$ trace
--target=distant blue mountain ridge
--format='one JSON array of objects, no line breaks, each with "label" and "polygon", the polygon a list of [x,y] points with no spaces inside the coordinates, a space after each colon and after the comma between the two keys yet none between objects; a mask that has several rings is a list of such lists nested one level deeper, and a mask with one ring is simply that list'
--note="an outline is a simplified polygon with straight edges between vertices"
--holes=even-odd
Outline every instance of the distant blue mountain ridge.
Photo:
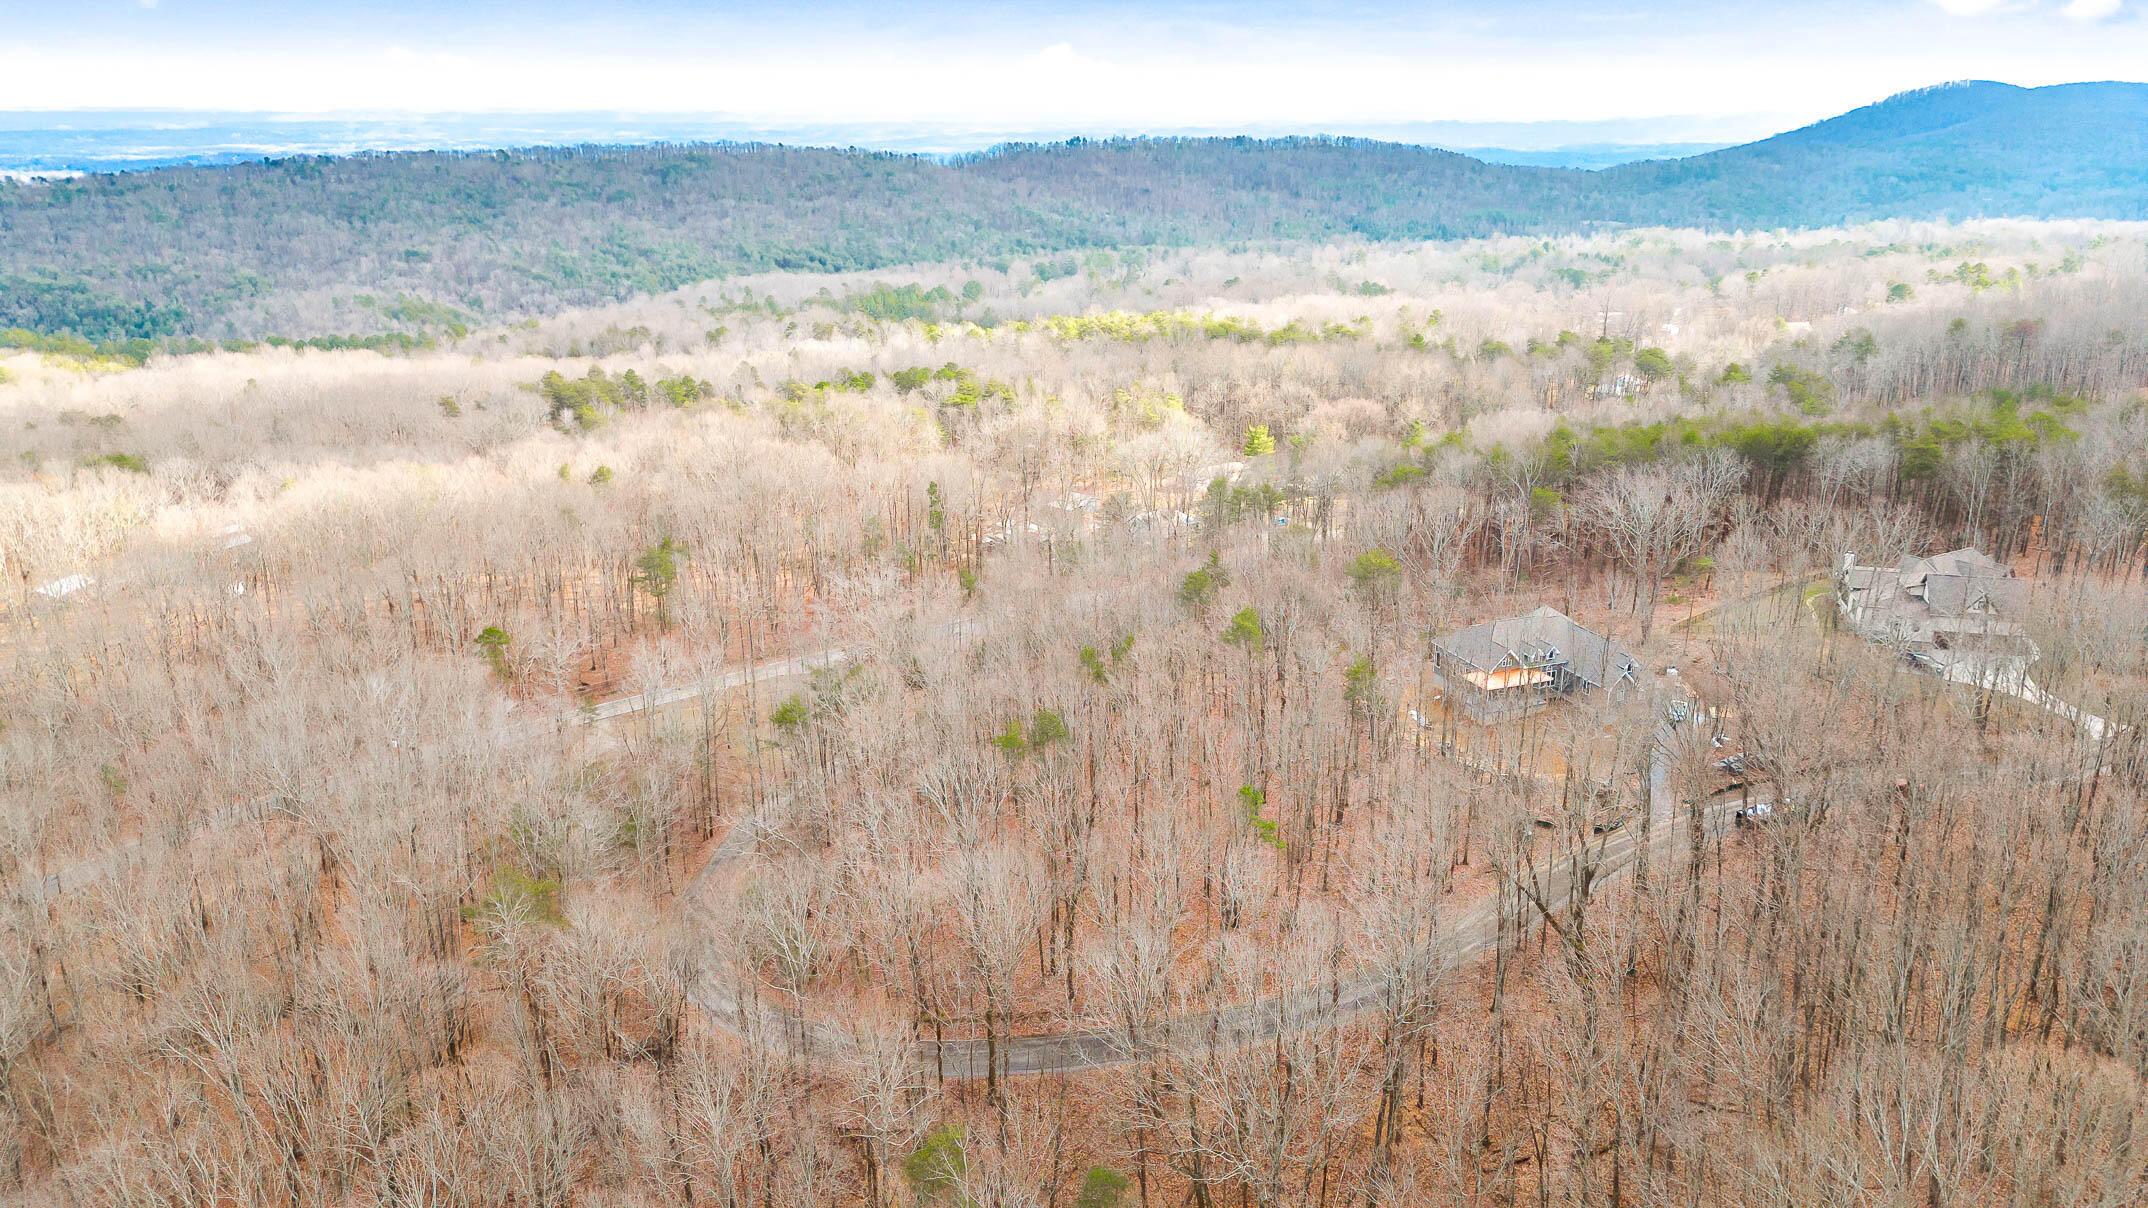
[{"label": "distant blue mountain ridge", "polygon": [[1730,145],[1753,131],[1775,129],[1764,115],[1709,120],[1681,118],[1571,122],[1357,124],[1342,128],[1161,129],[1146,131],[953,128],[895,123],[773,126],[710,116],[575,112],[552,114],[396,114],[317,116],[170,110],[122,111],[0,111],[0,172],[35,174],[130,171],[169,166],[225,165],[278,157],[410,151],[461,151],[594,145],[767,144],[891,151],[941,157],[1009,144],[1061,141],[1072,135],[1198,137],[1221,133],[1269,136],[1344,134],[1457,151],[1490,163],[1597,169],[1638,160],[1692,155]]}]

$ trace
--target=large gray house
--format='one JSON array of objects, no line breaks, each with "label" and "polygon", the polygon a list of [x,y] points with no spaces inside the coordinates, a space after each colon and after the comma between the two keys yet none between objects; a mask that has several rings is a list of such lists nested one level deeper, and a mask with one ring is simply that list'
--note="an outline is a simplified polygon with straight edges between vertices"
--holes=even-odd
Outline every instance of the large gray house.
[{"label": "large gray house", "polygon": [[1435,678],[1450,699],[1474,721],[1485,724],[1525,715],[1554,699],[1608,689],[1614,692],[1640,687],[1644,670],[1634,655],[1547,605],[1523,616],[1480,623],[1433,640]]},{"label": "large gray house", "polygon": [[1918,660],[1952,650],[2027,655],[2035,652],[2019,620],[2029,584],[2014,576],[2012,569],[1971,547],[1924,558],[1907,557],[1894,567],[1859,565],[1847,554],[1837,575],[1837,604],[1842,623],[1867,638]]}]

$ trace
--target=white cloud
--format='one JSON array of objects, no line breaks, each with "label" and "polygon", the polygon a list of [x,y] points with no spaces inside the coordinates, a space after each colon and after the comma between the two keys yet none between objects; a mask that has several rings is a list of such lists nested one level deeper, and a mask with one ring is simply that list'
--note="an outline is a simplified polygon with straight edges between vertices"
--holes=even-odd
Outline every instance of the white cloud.
[{"label": "white cloud", "polygon": [[1045,48],[1037,54],[1036,59],[1040,65],[1061,68],[1071,68],[1093,66],[1097,62],[1080,54],[1070,43],[1060,42]]},{"label": "white cloud", "polygon": [[2018,7],[2012,0],[1930,0],[1934,4],[1951,15],[1960,16],[1973,16]]},{"label": "white cloud", "polygon": [[2089,22],[2105,20],[2118,14],[2122,7],[2122,0],[2072,0],[2062,10],[2064,16],[2072,20]]}]

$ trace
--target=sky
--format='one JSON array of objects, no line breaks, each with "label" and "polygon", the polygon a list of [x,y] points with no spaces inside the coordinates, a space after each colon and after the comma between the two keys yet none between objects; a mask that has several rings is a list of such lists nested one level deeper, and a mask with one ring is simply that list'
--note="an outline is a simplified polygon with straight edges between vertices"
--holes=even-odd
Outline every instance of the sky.
[{"label": "sky", "polygon": [[391,0],[385,3],[272,4],[251,0],[0,0],[0,109],[164,108],[318,113],[611,111],[708,114],[764,125],[903,123],[950,128],[1119,132],[1296,128],[1355,134],[1398,123],[1654,120],[1649,137],[1736,140],[1802,125],[1912,87],[1971,77],[2025,84],[2148,77],[2148,0],[1808,0],[1798,3],[1516,0],[1506,4],[1202,2],[1160,0],[988,5],[961,0],[860,3],[689,3],[684,0]]}]

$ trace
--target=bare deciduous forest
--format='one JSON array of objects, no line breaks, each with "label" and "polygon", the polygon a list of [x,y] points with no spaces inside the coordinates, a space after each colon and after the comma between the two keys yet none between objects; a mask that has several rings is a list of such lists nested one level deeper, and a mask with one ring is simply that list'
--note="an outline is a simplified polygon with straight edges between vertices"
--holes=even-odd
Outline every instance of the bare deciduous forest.
[{"label": "bare deciduous forest", "polygon": [[[386,350],[265,347],[119,357],[79,347],[0,359],[0,1184],[0,1201],[30,1205],[1122,1205],[2129,1205],[2142,1200],[2148,1063],[2148,233],[2128,223],[1990,221],[1734,236],[1690,231],[1075,255],[867,274],[750,276]],[[1848,560],[1879,569],[1968,546],[2023,580],[2015,619],[2033,678],[1952,680],[1847,623]],[[1632,682],[1479,722],[1435,661],[1435,639],[1546,605],[1636,658]]]}]

